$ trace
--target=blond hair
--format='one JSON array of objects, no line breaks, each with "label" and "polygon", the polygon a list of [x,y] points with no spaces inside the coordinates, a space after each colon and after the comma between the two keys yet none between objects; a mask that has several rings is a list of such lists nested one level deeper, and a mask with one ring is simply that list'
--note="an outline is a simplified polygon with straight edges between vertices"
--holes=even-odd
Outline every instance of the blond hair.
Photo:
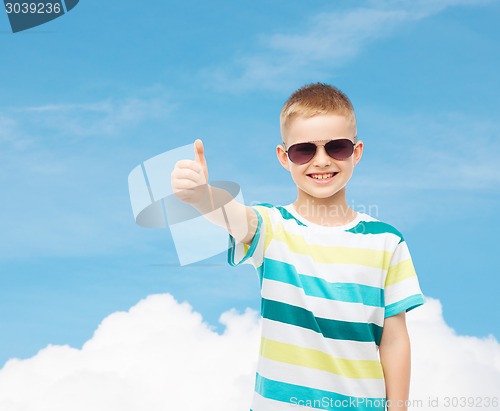
[{"label": "blond hair", "polygon": [[284,141],[284,132],[289,124],[294,118],[299,117],[309,118],[318,115],[331,114],[340,115],[353,122],[354,126],[356,121],[355,116],[354,109],[350,100],[345,94],[335,87],[322,83],[315,83],[304,86],[293,93],[285,103],[280,114],[280,125],[282,137]]}]

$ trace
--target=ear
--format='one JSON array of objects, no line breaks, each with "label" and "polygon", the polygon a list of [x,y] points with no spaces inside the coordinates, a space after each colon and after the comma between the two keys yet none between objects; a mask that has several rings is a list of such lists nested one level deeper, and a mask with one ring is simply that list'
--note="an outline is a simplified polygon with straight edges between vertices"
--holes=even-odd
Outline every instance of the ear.
[{"label": "ear", "polygon": [[361,159],[364,147],[363,143],[360,139],[356,144],[356,145],[354,149],[353,158],[354,162],[354,166],[357,165],[360,160]]},{"label": "ear", "polygon": [[285,151],[284,146],[281,144],[276,146],[276,152],[278,160],[283,167],[288,171],[290,171],[290,169],[288,157],[287,153]]}]

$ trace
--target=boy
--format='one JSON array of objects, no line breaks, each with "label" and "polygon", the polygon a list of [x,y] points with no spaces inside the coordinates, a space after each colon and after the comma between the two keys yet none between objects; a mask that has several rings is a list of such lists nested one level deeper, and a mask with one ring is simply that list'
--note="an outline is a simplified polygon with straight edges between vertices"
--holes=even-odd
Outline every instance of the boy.
[{"label": "boy", "polygon": [[[264,203],[251,207],[239,204],[225,191],[208,185],[208,170],[201,141],[195,141],[195,160],[181,160],[171,174],[173,191],[177,197],[193,206],[207,218],[228,230],[230,242],[227,261],[234,266],[243,263],[253,264],[259,274],[261,287],[262,336],[252,411],[288,411],[292,408],[338,410],[406,410],[410,378],[410,344],[405,321],[405,312],[425,303],[407,246],[400,232],[393,227],[363,213],[352,210],[346,202],[346,185],[363,153],[363,141],[357,140],[356,120],[351,102],[341,91],[331,86],[319,83],[306,86],[295,92],[284,105],[279,119],[283,143],[275,148],[278,160],[290,174],[297,187],[298,195],[294,203],[284,206],[275,206]],[[220,208],[224,213],[209,212]]]}]

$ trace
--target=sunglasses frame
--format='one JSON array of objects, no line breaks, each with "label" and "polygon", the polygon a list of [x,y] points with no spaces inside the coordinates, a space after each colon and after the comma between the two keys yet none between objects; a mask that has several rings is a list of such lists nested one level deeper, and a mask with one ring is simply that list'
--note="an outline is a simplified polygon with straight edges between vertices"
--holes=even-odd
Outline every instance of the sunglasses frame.
[{"label": "sunglasses frame", "polygon": [[[316,140],[293,144],[292,144],[287,150],[284,142],[282,142],[282,144],[289,159],[295,164],[301,165],[306,164],[309,162],[316,156],[317,152],[317,147],[321,146],[325,147],[324,146],[333,141],[340,140],[346,140],[350,141],[353,145],[353,149],[351,154],[347,157],[342,159],[338,159],[333,157],[325,150],[331,159],[332,158],[337,161],[343,161],[349,158],[353,155],[355,147],[357,143],[356,138],[357,140],[357,136],[355,136],[353,141],[350,139],[346,137],[339,138],[335,139],[327,140]],[[315,143],[316,149],[316,150],[314,154],[309,161],[308,161],[304,163],[296,163],[291,160],[288,154],[288,150],[292,147],[299,144],[308,144],[313,143],[322,142],[326,141],[325,144],[320,145],[316,144]]]}]

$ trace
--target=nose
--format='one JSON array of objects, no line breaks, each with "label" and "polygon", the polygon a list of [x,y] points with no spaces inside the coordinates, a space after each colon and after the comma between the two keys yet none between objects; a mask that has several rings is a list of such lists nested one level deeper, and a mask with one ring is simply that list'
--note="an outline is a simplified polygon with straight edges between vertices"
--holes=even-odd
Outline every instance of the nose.
[{"label": "nose", "polygon": [[331,158],[327,153],[324,146],[318,146],[314,157],[312,161],[313,161],[313,165],[320,166],[328,166],[331,162]]}]

